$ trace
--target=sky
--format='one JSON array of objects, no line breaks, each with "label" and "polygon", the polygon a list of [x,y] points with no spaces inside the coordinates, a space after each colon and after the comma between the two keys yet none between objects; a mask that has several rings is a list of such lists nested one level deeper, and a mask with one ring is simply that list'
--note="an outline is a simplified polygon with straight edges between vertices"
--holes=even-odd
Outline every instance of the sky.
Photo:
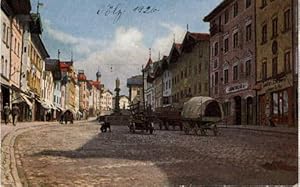
[{"label": "sky", "polygon": [[[129,95],[126,86],[127,78],[136,75],[141,74],[142,66],[146,64],[149,57],[149,48],[151,48],[151,56],[153,61],[158,60],[159,56],[168,55],[174,39],[176,43],[181,43],[187,30],[187,24],[189,32],[204,32],[208,33],[209,27],[208,23],[203,22],[203,18],[223,0],[63,0],[40,0],[43,5],[39,9],[42,19],[43,32],[42,37],[49,54],[51,58],[57,58],[57,51],[60,50],[60,60],[70,60],[72,56],[75,64],[75,69],[84,71],[88,78],[95,80],[96,73],[99,69],[102,75],[101,80],[105,87],[113,91],[115,87],[115,78],[121,79],[121,94]],[[36,12],[37,0],[31,0],[32,8],[32,12]]]}]

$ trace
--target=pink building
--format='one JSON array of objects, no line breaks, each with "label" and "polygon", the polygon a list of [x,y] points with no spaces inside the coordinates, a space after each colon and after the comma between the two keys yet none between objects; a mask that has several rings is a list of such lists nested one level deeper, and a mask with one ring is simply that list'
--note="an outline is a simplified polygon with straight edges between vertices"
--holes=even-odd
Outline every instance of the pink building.
[{"label": "pink building", "polygon": [[255,2],[252,0],[224,0],[204,18],[204,22],[210,22],[210,92],[210,96],[217,99],[223,104],[224,114],[229,124],[255,124],[256,118],[255,120],[256,105],[255,98],[256,94],[254,90],[256,73],[255,72]]}]

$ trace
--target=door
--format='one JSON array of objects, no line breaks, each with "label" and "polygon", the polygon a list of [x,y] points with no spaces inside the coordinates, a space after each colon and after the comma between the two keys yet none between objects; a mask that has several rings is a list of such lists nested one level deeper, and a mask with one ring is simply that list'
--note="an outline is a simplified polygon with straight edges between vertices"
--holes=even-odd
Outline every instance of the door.
[{"label": "door", "polygon": [[235,102],[235,124],[237,125],[241,125],[241,97],[239,96],[237,96],[234,98]]},{"label": "door", "polygon": [[260,125],[267,125],[266,122],[266,102],[265,95],[260,95],[259,98],[259,121]]}]

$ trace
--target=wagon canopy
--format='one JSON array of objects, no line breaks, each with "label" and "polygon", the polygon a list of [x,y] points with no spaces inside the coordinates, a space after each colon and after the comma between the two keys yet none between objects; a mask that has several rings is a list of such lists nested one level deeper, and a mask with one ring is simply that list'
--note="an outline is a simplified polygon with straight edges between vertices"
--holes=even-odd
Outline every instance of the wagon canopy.
[{"label": "wagon canopy", "polygon": [[210,97],[200,96],[198,97],[194,97],[184,103],[182,112],[182,116],[185,118],[197,118],[201,117],[212,118],[217,118],[221,119],[223,115],[222,107],[221,106],[219,102],[212,98]]}]

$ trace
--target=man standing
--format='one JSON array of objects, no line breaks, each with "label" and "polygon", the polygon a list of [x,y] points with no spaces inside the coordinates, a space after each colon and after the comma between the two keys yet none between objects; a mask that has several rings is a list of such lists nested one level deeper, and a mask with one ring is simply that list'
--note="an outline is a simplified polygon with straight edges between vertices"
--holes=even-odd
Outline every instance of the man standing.
[{"label": "man standing", "polygon": [[5,102],[4,111],[4,119],[6,126],[8,122],[9,121],[10,109],[7,102],[6,104]]},{"label": "man standing", "polygon": [[16,121],[19,114],[19,107],[18,109],[17,105],[14,105],[12,109],[12,113],[13,123],[14,127],[16,125]]}]

